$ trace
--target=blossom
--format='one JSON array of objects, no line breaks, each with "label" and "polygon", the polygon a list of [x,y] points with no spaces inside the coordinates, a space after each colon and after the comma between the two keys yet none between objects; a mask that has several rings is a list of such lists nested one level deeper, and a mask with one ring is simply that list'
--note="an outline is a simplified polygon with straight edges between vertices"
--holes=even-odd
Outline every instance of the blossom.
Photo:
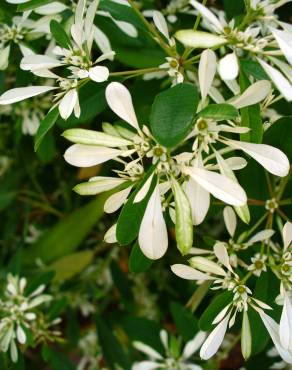
[{"label": "blossom", "polygon": [[7,68],[9,64],[9,57],[11,48],[13,44],[18,45],[19,48],[23,56],[26,56],[35,54],[34,52],[27,44],[26,38],[32,37],[36,38],[40,38],[45,34],[49,34],[50,31],[48,26],[51,20],[60,20],[60,18],[54,14],[50,15],[46,15],[42,17],[37,20],[33,20],[29,18],[31,12],[24,12],[22,16],[12,17],[12,24],[0,23],[0,70],[3,70]]},{"label": "blossom", "polygon": [[37,318],[37,313],[35,312],[35,308],[42,304],[51,300],[52,296],[43,293],[45,286],[41,285],[34,291],[27,295],[25,293],[27,282],[25,278],[21,278],[9,274],[7,277],[7,282],[4,300],[0,301],[0,312],[1,316],[0,325],[0,345],[1,351],[5,352],[10,351],[10,355],[13,362],[17,362],[18,356],[16,342],[23,344],[27,342],[27,334],[29,330],[31,330],[33,323]]},{"label": "blossom", "polygon": [[134,363],[131,370],[160,369],[167,369],[174,368],[180,370],[202,370],[202,367],[191,362],[190,359],[194,354],[200,347],[205,338],[205,334],[202,332],[198,332],[195,337],[186,343],[184,347],[180,353],[176,353],[174,348],[170,346],[169,342],[168,333],[164,330],[160,330],[160,338],[163,345],[165,351],[165,355],[164,357],[158,352],[147,344],[137,341],[133,343],[134,347],[141,352],[148,356],[149,360]]},{"label": "blossom", "polygon": [[[91,53],[93,38],[93,24],[94,18],[98,4],[97,0],[91,3],[84,19],[84,1],[80,0],[76,9],[75,22],[71,27],[71,33],[72,41],[68,41],[68,48],[56,46],[53,51],[59,59],[45,55],[28,55],[23,58],[21,62],[21,69],[30,71],[37,76],[51,78],[57,81],[59,87],[41,86],[35,86],[12,89],[3,94],[0,98],[0,105],[11,104],[49,91],[58,89],[59,91],[54,97],[59,109],[60,114],[63,119],[69,118],[73,111],[76,117],[80,117],[80,110],[78,94],[78,90],[81,84],[89,80],[99,83],[106,81],[109,75],[108,67],[97,65],[101,62],[114,56],[113,52],[103,54],[93,62],[91,59]],[[67,67],[71,75],[65,78],[60,77],[51,71],[51,69],[63,66]]]},{"label": "blossom", "polygon": [[[226,21],[222,16],[217,17],[214,13],[205,6],[195,0],[191,0],[190,3],[203,17],[207,26],[212,32],[212,34],[200,31],[186,30],[181,30],[176,33],[176,38],[187,46],[197,48],[201,47],[208,48],[225,44],[231,51],[219,60],[218,65],[218,72],[222,80],[230,87],[237,85],[236,79],[239,73],[239,65],[238,60],[243,51],[247,51],[253,54],[277,88],[287,101],[292,101],[291,68],[291,46],[289,42],[291,38],[291,29],[281,22],[275,24],[285,29],[283,30],[276,28],[270,26],[266,35],[260,35],[261,28],[254,22],[243,31],[236,28],[234,20],[230,21],[228,25]],[[253,4],[256,9],[259,6],[262,10],[263,7],[270,8],[267,12],[274,12],[276,8],[283,5],[285,1],[276,5],[272,4],[263,5]],[[272,50],[266,49],[269,45],[272,38],[280,47]],[[278,57],[283,53],[287,60],[288,64],[282,61]],[[261,15],[260,10],[255,17],[256,21]]]}]

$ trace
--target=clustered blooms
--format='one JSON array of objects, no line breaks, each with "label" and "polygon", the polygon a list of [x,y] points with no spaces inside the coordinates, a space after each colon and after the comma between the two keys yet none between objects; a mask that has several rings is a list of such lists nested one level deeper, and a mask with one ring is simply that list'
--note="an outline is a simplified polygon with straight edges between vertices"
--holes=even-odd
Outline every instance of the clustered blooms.
[{"label": "clustered blooms", "polygon": [[[155,40],[167,54],[165,62],[152,70],[142,70],[143,79],[164,78],[172,87],[167,91],[179,93],[183,88],[192,99],[193,112],[186,119],[188,127],[174,144],[166,145],[152,123],[158,106],[158,99],[154,100],[150,119],[138,120],[130,92],[123,82],[109,82],[104,90],[108,107],[123,121],[102,124],[102,132],[72,127],[62,134],[72,144],[64,153],[65,161],[74,166],[82,168],[114,161],[113,176],[96,176],[83,183],[76,185],[74,189],[79,195],[94,195],[109,191],[113,192],[103,205],[105,213],[113,213],[123,207],[118,220],[107,232],[104,238],[109,243],[121,242],[119,235],[121,220],[126,208],[138,209],[136,216],[141,217],[137,233],[131,241],[137,239],[140,249],[147,258],[155,260],[164,256],[168,248],[169,239],[166,219],[170,219],[175,226],[177,248],[184,255],[195,255],[188,259],[189,265],[175,264],[170,268],[175,274],[185,279],[212,283],[212,290],[222,290],[228,297],[228,302],[214,318],[211,324],[216,325],[207,338],[201,333],[185,346],[182,354],[173,354],[169,348],[167,334],[163,331],[160,336],[166,352],[166,358],[144,344],[135,342],[135,347],[149,356],[150,360],[135,364],[132,370],[174,367],[178,369],[201,369],[196,365],[189,364],[188,360],[201,345],[200,356],[206,360],[215,355],[223,341],[227,328],[233,327],[240,314],[242,318],[241,343],[243,356],[248,359],[251,354],[252,340],[249,310],[258,312],[272,339],[278,352],[287,363],[292,363],[292,256],[291,251],[292,225],[288,220],[283,227],[283,248],[271,240],[274,234],[271,223],[254,235],[243,233],[236,237],[237,216],[248,225],[250,218],[247,194],[238,181],[235,172],[247,166],[246,155],[256,161],[270,174],[283,178],[289,174],[290,166],[287,156],[275,147],[245,138],[253,133],[253,127],[244,124],[241,112],[257,105],[263,117],[274,118],[273,103],[282,98],[292,102],[292,64],[291,25],[279,21],[274,12],[288,1],[247,1],[247,16],[238,24],[233,20],[227,22],[224,12],[210,9],[195,0],[187,2],[173,1],[166,10],[166,15],[182,12],[202,18],[203,31],[195,29],[181,29],[172,36],[164,14],[152,10],[153,26],[139,13]],[[70,27],[70,35],[52,18],[51,29],[56,39],[43,56],[26,51],[19,67],[49,81],[46,85],[17,88],[5,92],[0,98],[0,105],[7,105],[51,91],[55,94],[53,109],[58,108],[60,116],[66,120],[73,114],[80,118],[79,90],[91,80],[96,83],[107,82],[111,75],[110,68],[99,64],[113,60],[115,53],[107,42],[100,43],[100,37],[107,37],[93,24],[96,13],[110,18],[132,37],[137,37],[136,29],[129,24],[114,19],[109,12],[98,11],[99,1],[79,0],[74,6],[74,20]],[[211,204],[211,195],[228,206],[224,208],[223,217],[231,240],[215,241],[212,250],[193,248],[193,226],[203,223]],[[279,324],[263,310],[273,310],[271,306],[256,297],[248,283],[251,277],[259,278],[270,270],[281,283],[277,303],[284,306]],[[29,30],[36,28],[35,24],[25,25],[29,13],[9,27],[3,26],[2,33],[0,64],[4,70],[11,41],[23,47],[22,41]],[[3,351],[10,349],[12,358],[16,359],[15,337],[21,345],[26,341],[23,326],[29,328],[27,315],[10,323],[8,334],[1,337]],[[241,57],[247,58],[259,68],[265,79],[246,76],[245,87],[239,82]],[[266,201],[266,208],[272,215],[278,207],[277,198]],[[102,54],[95,59],[93,47],[94,40],[100,47]],[[23,280],[14,280],[16,284],[22,295],[24,290]],[[244,252],[249,249],[253,251],[253,257],[247,261]],[[163,92],[159,97],[167,101]],[[55,69],[62,71],[56,75]]]},{"label": "clustered blooms", "polygon": [[61,334],[57,331],[51,331],[50,327],[58,323],[59,319],[49,322],[44,319],[43,314],[39,307],[40,306],[51,301],[53,296],[43,293],[46,285],[41,285],[30,293],[26,294],[27,284],[27,279],[9,274],[7,277],[7,283],[5,293],[5,297],[0,302],[0,351],[5,352],[9,351],[12,362],[17,362],[18,354],[17,345],[26,345],[29,337],[33,336],[35,342],[46,339],[51,340]]},{"label": "clustered blooms", "polygon": [[[174,337],[169,338],[168,334],[164,329],[160,333],[161,342],[164,348],[165,354],[164,356],[148,345],[139,341],[133,342],[133,346],[139,351],[148,356],[148,360],[135,363],[132,367],[132,370],[159,369],[195,370],[202,370],[202,367],[191,363],[190,360],[194,355],[195,353],[200,347],[205,338],[205,333],[199,331],[195,336],[195,337],[186,343],[183,349],[180,349],[179,341]],[[169,344],[171,340],[172,345]]]}]

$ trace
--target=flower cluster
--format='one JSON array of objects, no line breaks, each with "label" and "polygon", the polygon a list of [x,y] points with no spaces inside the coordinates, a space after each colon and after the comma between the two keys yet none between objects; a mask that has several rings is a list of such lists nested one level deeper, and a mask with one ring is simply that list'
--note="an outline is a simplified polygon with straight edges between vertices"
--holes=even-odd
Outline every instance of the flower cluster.
[{"label": "flower cluster", "polygon": [[52,295],[44,294],[45,286],[41,285],[30,293],[26,294],[27,280],[10,274],[7,277],[7,283],[5,293],[5,298],[0,301],[0,312],[1,316],[0,325],[0,348],[2,352],[10,351],[10,356],[13,362],[17,362],[18,356],[17,344],[22,345],[26,344],[30,335],[33,334],[35,340],[52,339],[60,335],[57,331],[50,331],[50,326],[57,324],[60,320],[56,320],[53,322],[43,322],[42,312],[39,310],[39,306],[52,300]]}]

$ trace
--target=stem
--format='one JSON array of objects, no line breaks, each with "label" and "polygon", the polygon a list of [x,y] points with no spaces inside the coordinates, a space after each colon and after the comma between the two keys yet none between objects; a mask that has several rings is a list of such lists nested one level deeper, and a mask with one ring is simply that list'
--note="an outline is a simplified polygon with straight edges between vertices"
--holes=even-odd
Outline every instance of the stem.
[{"label": "stem", "polygon": [[159,44],[163,49],[169,56],[173,56],[173,54],[170,49],[169,47],[164,41],[160,35],[156,30],[147,20],[141,12],[133,0],[128,0],[128,4],[129,3],[136,14],[138,16],[142,22],[154,37],[155,38],[157,39]]},{"label": "stem", "polygon": [[255,231],[267,217],[269,214],[269,212],[266,212],[254,225],[243,237],[242,240],[240,240],[241,243]]},{"label": "stem", "polygon": [[200,285],[195,291],[185,306],[187,308],[189,308],[192,313],[194,313],[208,292],[208,291],[210,287],[211,283],[210,281],[206,281]]},{"label": "stem", "polygon": [[265,169],[265,174],[267,182],[269,194],[272,199],[273,197],[273,189],[269,175],[267,171]]},{"label": "stem", "polygon": [[282,178],[281,182],[280,183],[279,189],[277,194],[276,199],[278,201],[280,200],[282,196],[286,186],[289,180],[289,175],[285,176],[287,177]]},{"label": "stem", "polygon": [[150,68],[140,69],[118,72],[114,72],[110,73],[110,76],[124,76],[136,74],[142,74],[149,73],[153,72],[162,71],[162,69],[157,67],[153,68]]},{"label": "stem", "polygon": [[[196,19],[196,20],[193,30],[196,31],[198,27],[201,20],[201,13],[199,13]],[[205,6],[207,2],[207,0],[203,0],[202,2],[202,6],[203,5]]]}]

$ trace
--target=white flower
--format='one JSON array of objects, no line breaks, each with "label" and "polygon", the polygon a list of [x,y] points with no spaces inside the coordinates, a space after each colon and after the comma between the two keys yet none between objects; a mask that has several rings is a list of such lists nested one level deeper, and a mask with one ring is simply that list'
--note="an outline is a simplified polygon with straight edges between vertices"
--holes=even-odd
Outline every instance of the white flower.
[{"label": "white flower", "polygon": [[27,336],[26,331],[31,330],[31,323],[36,320],[37,316],[35,312],[34,313],[35,308],[44,303],[50,301],[52,297],[43,293],[45,286],[41,285],[27,296],[25,293],[27,282],[25,278],[21,278],[9,274],[7,277],[7,282],[5,294],[5,299],[0,301],[0,347],[1,351],[6,352],[10,349],[11,358],[13,362],[17,362],[18,357],[16,343],[25,344],[27,340]]},{"label": "white flower", "polygon": [[205,333],[201,332],[197,333],[194,338],[186,343],[186,344],[179,354],[174,352],[180,349],[174,348],[169,345],[169,341],[168,334],[165,330],[161,330],[160,334],[160,338],[164,348],[165,352],[165,356],[163,356],[154,349],[146,344],[139,342],[134,342],[133,344],[135,348],[147,356],[149,360],[134,363],[131,370],[143,370],[166,369],[193,370],[202,370],[202,367],[191,362],[190,359],[194,354],[200,347],[206,336]]},{"label": "white flower", "polygon": [[[71,27],[71,35],[72,41],[68,48],[55,47],[53,51],[57,57],[42,55],[27,55],[23,57],[20,65],[22,69],[30,71],[37,76],[55,79],[59,85],[59,91],[55,96],[61,117],[66,121],[74,111],[75,118],[80,116],[80,110],[78,94],[78,88],[83,81],[89,79],[95,82],[100,83],[106,81],[109,76],[109,71],[107,67],[98,65],[101,61],[113,58],[114,52],[108,52],[103,54],[93,62],[91,58],[91,53],[93,37],[93,23],[98,4],[97,0],[91,2],[85,17],[83,4],[83,0],[80,0],[76,9],[75,22]],[[9,90],[0,97],[0,105],[11,104],[43,93],[53,89],[57,89],[57,87],[36,86],[21,88]],[[69,77],[62,78],[50,70],[65,65],[71,74]]]},{"label": "white flower", "polygon": [[267,256],[265,255],[261,255],[260,253],[256,253],[254,257],[251,258],[252,264],[248,266],[248,270],[253,271],[254,275],[258,276],[259,277],[261,275],[262,271],[267,271],[266,264]]}]

